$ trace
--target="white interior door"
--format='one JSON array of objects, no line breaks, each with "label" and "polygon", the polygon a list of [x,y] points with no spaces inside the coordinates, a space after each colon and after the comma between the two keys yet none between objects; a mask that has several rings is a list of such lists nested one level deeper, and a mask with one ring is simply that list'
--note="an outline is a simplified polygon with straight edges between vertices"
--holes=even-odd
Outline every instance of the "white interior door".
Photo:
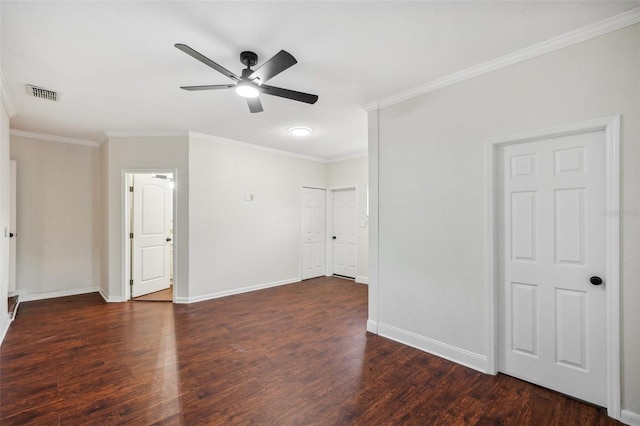
[{"label": "white interior door", "polygon": [[326,271],[326,191],[323,189],[303,188],[302,225],[303,268],[302,273],[302,278],[307,279],[325,275]]},{"label": "white interior door", "polygon": [[[605,136],[603,130],[504,146],[498,160],[501,203],[501,269],[499,335],[500,340],[499,369],[508,374],[602,406],[607,404],[606,292],[605,201]],[[589,280],[595,276],[601,277],[605,284],[594,285]]]},{"label": "white interior door", "polygon": [[357,246],[357,212],[356,193],[355,189],[348,189],[344,190],[333,190],[333,197],[333,274],[352,278],[356,278]]},{"label": "white interior door", "polygon": [[157,178],[153,175],[135,174],[133,178],[133,222],[132,277],[133,283],[131,296],[135,297],[169,288],[170,284],[169,251],[170,240],[172,236],[170,232],[171,206],[170,198],[172,194],[168,179]]},{"label": "white interior door", "polygon": [[9,285],[8,290],[10,294],[16,291],[16,267],[17,233],[17,186],[17,166],[15,160],[11,160],[10,163],[10,247],[9,270]]}]

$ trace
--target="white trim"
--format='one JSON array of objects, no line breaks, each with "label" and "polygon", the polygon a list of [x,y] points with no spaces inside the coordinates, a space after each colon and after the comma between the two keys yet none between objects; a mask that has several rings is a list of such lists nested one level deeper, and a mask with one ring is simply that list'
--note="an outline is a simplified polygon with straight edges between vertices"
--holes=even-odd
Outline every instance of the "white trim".
[{"label": "white trim", "polygon": [[10,319],[10,317],[8,313],[7,313],[4,326],[0,332],[0,346],[1,346],[6,335],[12,322],[13,322],[13,319]]},{"label": "white trim", "polygon": [[0,69],[0,95],[2,102],[3,107],[4,106],[5,110],[10,118],[16,115],[16,111],[15,106],[8,90],[7,84],[3,74]]},{"label": "white trim", "polygon": [[273,287],[301,282],[301,276],[288,279],[267,283],[260,284],[233,289],[191,297],[175,297],[175,303],[193,303],[230,296],[254,291]]},{"label": "white trim", "polygon": [[[607,392],[608,396],[607,407],[609,416],[620,420],[621,408],[621,370],[620,363],[621,359],[620,348],[620,292],[619,288],[620,254],[620,243],[619,216],[608,215],[605,226],[607,253],[606,259],[607,295],[606,303],[607,307]],[[603,119],[602,125],[605,131],[606,197],[606,208],[610,211],[619,211],[620,205],[620,123],[620,114]]]},{"label": "white trim", "polygon": [[626,410],[622,410],[620,419],[621,421],[622,422],[631,426],[640,426],[640,414],[630,411]]},{"label": "white trim", "polygon": [[364,284],[368,285],[369,283],[369,278],[365,276],[362,276],[358,275],[357,277],[356,275],[355,282],[358,283]]},{"label": "white trim", "polygon": [[115,297],[111,297],[101,288],[99,288],[98,291],[99,293],[105,301],[105,302],[110,303],[119,303],[124,301],[120,298]]},{"label": "white trim", "polygon": [[44,134],[33,132],[25,131],[14,129],[10,129],[10,135],[44,141],[57,142],[62,143],[79,145],[93,147],[98,147],[99,143],[97,142],[83,139],[71,138],[67,137]]},{"label": "white trim", "polygon": [[24,290],[22,289],[16,289],[16,290],[8,292],[8,297],[19,296],[17,297],[22,297],[24,293]]},{"label": "white trim", "polygon": [[99,148],[104,142],[108,141],[109,137],[106,133],[102,132],[99,137],[98,140],[97,144]]},{"label": "white trim", "polygon": [[131,278],[129,265],[130,259],[130,245],[128,236],[130,232],[130,227],[129,214],[130,210],[129,191],[127,180],[127,176],[137,174],[162,173],[172,173],[175,186],[173,193],[173,254],[172,258],[174,271],[173,292],[172,298],[175,303],[177,299],[178,288],[182,285],[182,277],[178,271],[178,244],[180,232],[178,225],[178,195],[180,182],[178,179],[178,168],[144,168],[142,169],[128,168],[121,170],[122,209],[121,216],[122,256],[121,260],[122,278],[121,296],[120,300],[111,299],[107,302],[126,302],[131,299],[129,282]]},{"label": "white trim", "polygon": [[40,293],[26,293],[21,297],[23,302],[35,301],[40,300],[62,297],[72,296],[76,295],[92,293],[96,292],[100,292],[100,287],[85,287],[83,288],[73,289],[57,291]]},{"label": "white trim", "polygon": [[367,330],[377,334],[380,308],[379,249],[379,139],[380,135],[379,122],[380,109],[376,109],[376,111],[368,113],[368,148],[369,152],[368,161],[368,226],[369,242],[368,247],[369,263],[368,314]]},{"label": "white trim", "polygon": [[13,311],[9,313],[9,315],[10,321],[14,321],[18,311],[19,307],[20,303],[21,305],[21,300],[20,296],[18,296],[16,305],[13,310]]},{"label": "white trim", "polygon": [[518,63],[559,50],[602,35],[639,23],[640,19],[640,7],[628,11],[604,20],[553,38],[508,54],[450,74],[414,88],[386,98],[368,103],[362,106],[366,111],[372,111],[376,109],[390,106],[421,95],[509,66]]},{"label": "white trim", "polygon": [[363,150],[365,151],[361,151],[346,155],[343,156],[333,157],[326,160],[327,163],[336,163],[353,159],[368,157],[368,150]]},{"label": "white trim", "polygon": [[487,371],[487,359],[485,356],[448,344],[413,333],[388,324],[378,323],[378,332],[379,335],[418,349],[484,373]]},{"label": "white trim", "polygon": [[103,131],[104,135],[99,139],[103,140],[107,138],[172,138],[181,137],[185,138],[189,136],[189,132],[183,131],[168,131],[164,132],[152,131]]},{"label": "white trim", "polygon": [[[499,307],[497,285],[497,268],[495,256],[497,248],[495,205],[497,201],[496,188],[497,182],[495,156],[499,147],[552,137],[583,133],[601,130],[605,131],[606,173],[606,211],[619,211],[619,184],[620,174],[619,155],[620,133],[620,116],[616,115],[585,121],[488,139],[486,143],[487,155],[487,183],[488,187],[487,204],[487,296],[488,300],[487,319],[488,325],[486,339],[488,349],[487,354],[487,371],[492,374],[496,374],[498,367],[498,324],[497,317]],[[606,242],[607,250],[605,275],[607,279],[606,305],[607,329],[607,405],[608,415],[615,419],[620,419],[620,319],[619,274],[620,261],[619,254],[619,217],[615,215],[607,215],[606,224]]]},{"label": "white trim", "polygon": [[210,141],[252,150],[290,157],[306,160],[322,163],[326,163],[330,162],[325,159],[317,157],[305,155],[263,146],[250,143],[233,140],[220,137],[193,132],[188,132],[190,138],[199,139],[205,141]]}]

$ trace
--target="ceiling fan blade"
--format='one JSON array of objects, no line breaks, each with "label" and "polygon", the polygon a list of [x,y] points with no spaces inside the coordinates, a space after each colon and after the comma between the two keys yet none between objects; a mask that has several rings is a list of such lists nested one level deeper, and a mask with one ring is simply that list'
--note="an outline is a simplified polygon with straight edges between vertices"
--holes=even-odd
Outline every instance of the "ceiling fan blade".
[{"label": "ceiling fan blade", "polygon": [[235,87],[235,85],[233,84],[229,84],[225,85],[209,85],[187,86],[181,86],[180,88],[184,90],[191,91],[211,90],[224,89]]},{"label": "ceiling fan blade", "polygon": [[263,64],[248,77],[251,80],[258,78],[261,84],[297,63],[297,60],[289,53],[283,50],[282,50]]},{"label": "ceiling fan blade", "polygon": [[266,94],[285,98],[301,102],[312,104],[316,103],[319,97],[316,95],[291,90],[267,85],[259,85],[259,90]]},{"label": "ceiling fan blade", "polygon": [[229,78],[236,81],[241,81],[241,78],[223,67],[219,65],[203,55],[184,44],[179,43],[174,45],[175,47],[206,65],[210,67],[223,74]]},{"label": "ceiling fan blade", "polygon": [[255,113],[262,112],[263,108],[260,100],[258,96],[254,98],[247,98],[247,102],[251,113]]}]

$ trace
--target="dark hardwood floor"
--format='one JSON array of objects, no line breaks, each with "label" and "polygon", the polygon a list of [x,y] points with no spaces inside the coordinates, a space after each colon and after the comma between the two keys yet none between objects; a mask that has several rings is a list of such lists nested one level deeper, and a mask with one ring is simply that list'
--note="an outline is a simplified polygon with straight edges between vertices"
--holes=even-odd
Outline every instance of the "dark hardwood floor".
[{"label": "dark hardwood floor", "polygon": [[162,290],[144,295],[136,297],[131,299],[133,301],[156,302],[173,302],[173,286],[170,286],[168,289]]},{"label": "dark hardwood floor", "polygon": [[228,424],[321,425],[614,425],[604,410],[504,375],[486,375],[364,331],[367,317],[367,286],[336,278],[320,278],[299,283],[188,305],[161,303],[106,304],[97,293],[22,304],[0,350],[0,425],[152,425],[224,425]]}]

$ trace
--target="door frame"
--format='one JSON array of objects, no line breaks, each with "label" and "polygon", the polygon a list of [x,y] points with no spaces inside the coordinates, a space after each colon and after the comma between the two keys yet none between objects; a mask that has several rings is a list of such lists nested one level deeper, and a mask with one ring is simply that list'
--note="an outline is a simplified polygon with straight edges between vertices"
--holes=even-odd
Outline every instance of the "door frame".
[{"label": "door frame", "polygon": [[128,179],[129,175],[140,174],[173,174],[173,181],[175,185],[173,192],[173,254],[172,258],[174,275],[173,288],[172,303],[176,303],[180,278],[177,267],[177,259],[179,235],[177,223],[178,223],[177,211],[178,191],[179,184],[178,183],[177,169],[162,168],[152,169],[123,169],[121,172],[121,184],[122,200],[121,223],[122,249],[121,269],[122,271],[122,302],[126,302],[131,299],[130,288],[129,284],[131,277],[129,265],[130,265],[131,254],[129,234],[130,234],[130,203]]},{"label": "door frame", "polygon": [[605,131],[605,174],[606,178],[605,193],[605,227],[606,261],[605,273],[607,288],[606,295],[607,385],[607,411],[609,416],[619,420],[621,415],[620,376],[620,303],[619,296],[620,240],[619,231],[620,143],[620,115],[606,117],[489,139],[486,141],[487,181],[486,225],[487,233],[486,285],[487,303],[487,332],[486,336],[487,358],[487,374],[498,374],[499,334],[499,276],[498,241],[499,229],[497,204],[499,197],[497,167],[502,166],[496,162],[497,152],[504,146],[550,138],[596,131]]},{"label": "door frame", "polygon": [[326,205],[327,231],[326,237],[327,241],[326,248],[327,262],[326,276],[334,276],[334,257],[333,242],[332,238],[334,229],[334,209],[333,196],[336,191],[353,190],[356,198],[356,248],[356,275],[353,280],[356,281],[358,277],[358,254],[359,250],[358,237],[359,230],[358,221],[360,213],[359,206],[359,198],[357,185],[349,185],[345,186],[327,188],[327,201]]},{"label": "door frame", "polygon": [[17,285],[17,238],[18,234],[17,229],[17,160],[9,160],[10,169],[9,178],[10,184],[9,217],[9,249],[8,282],[8,295],[11,296],[18,294]]}]

